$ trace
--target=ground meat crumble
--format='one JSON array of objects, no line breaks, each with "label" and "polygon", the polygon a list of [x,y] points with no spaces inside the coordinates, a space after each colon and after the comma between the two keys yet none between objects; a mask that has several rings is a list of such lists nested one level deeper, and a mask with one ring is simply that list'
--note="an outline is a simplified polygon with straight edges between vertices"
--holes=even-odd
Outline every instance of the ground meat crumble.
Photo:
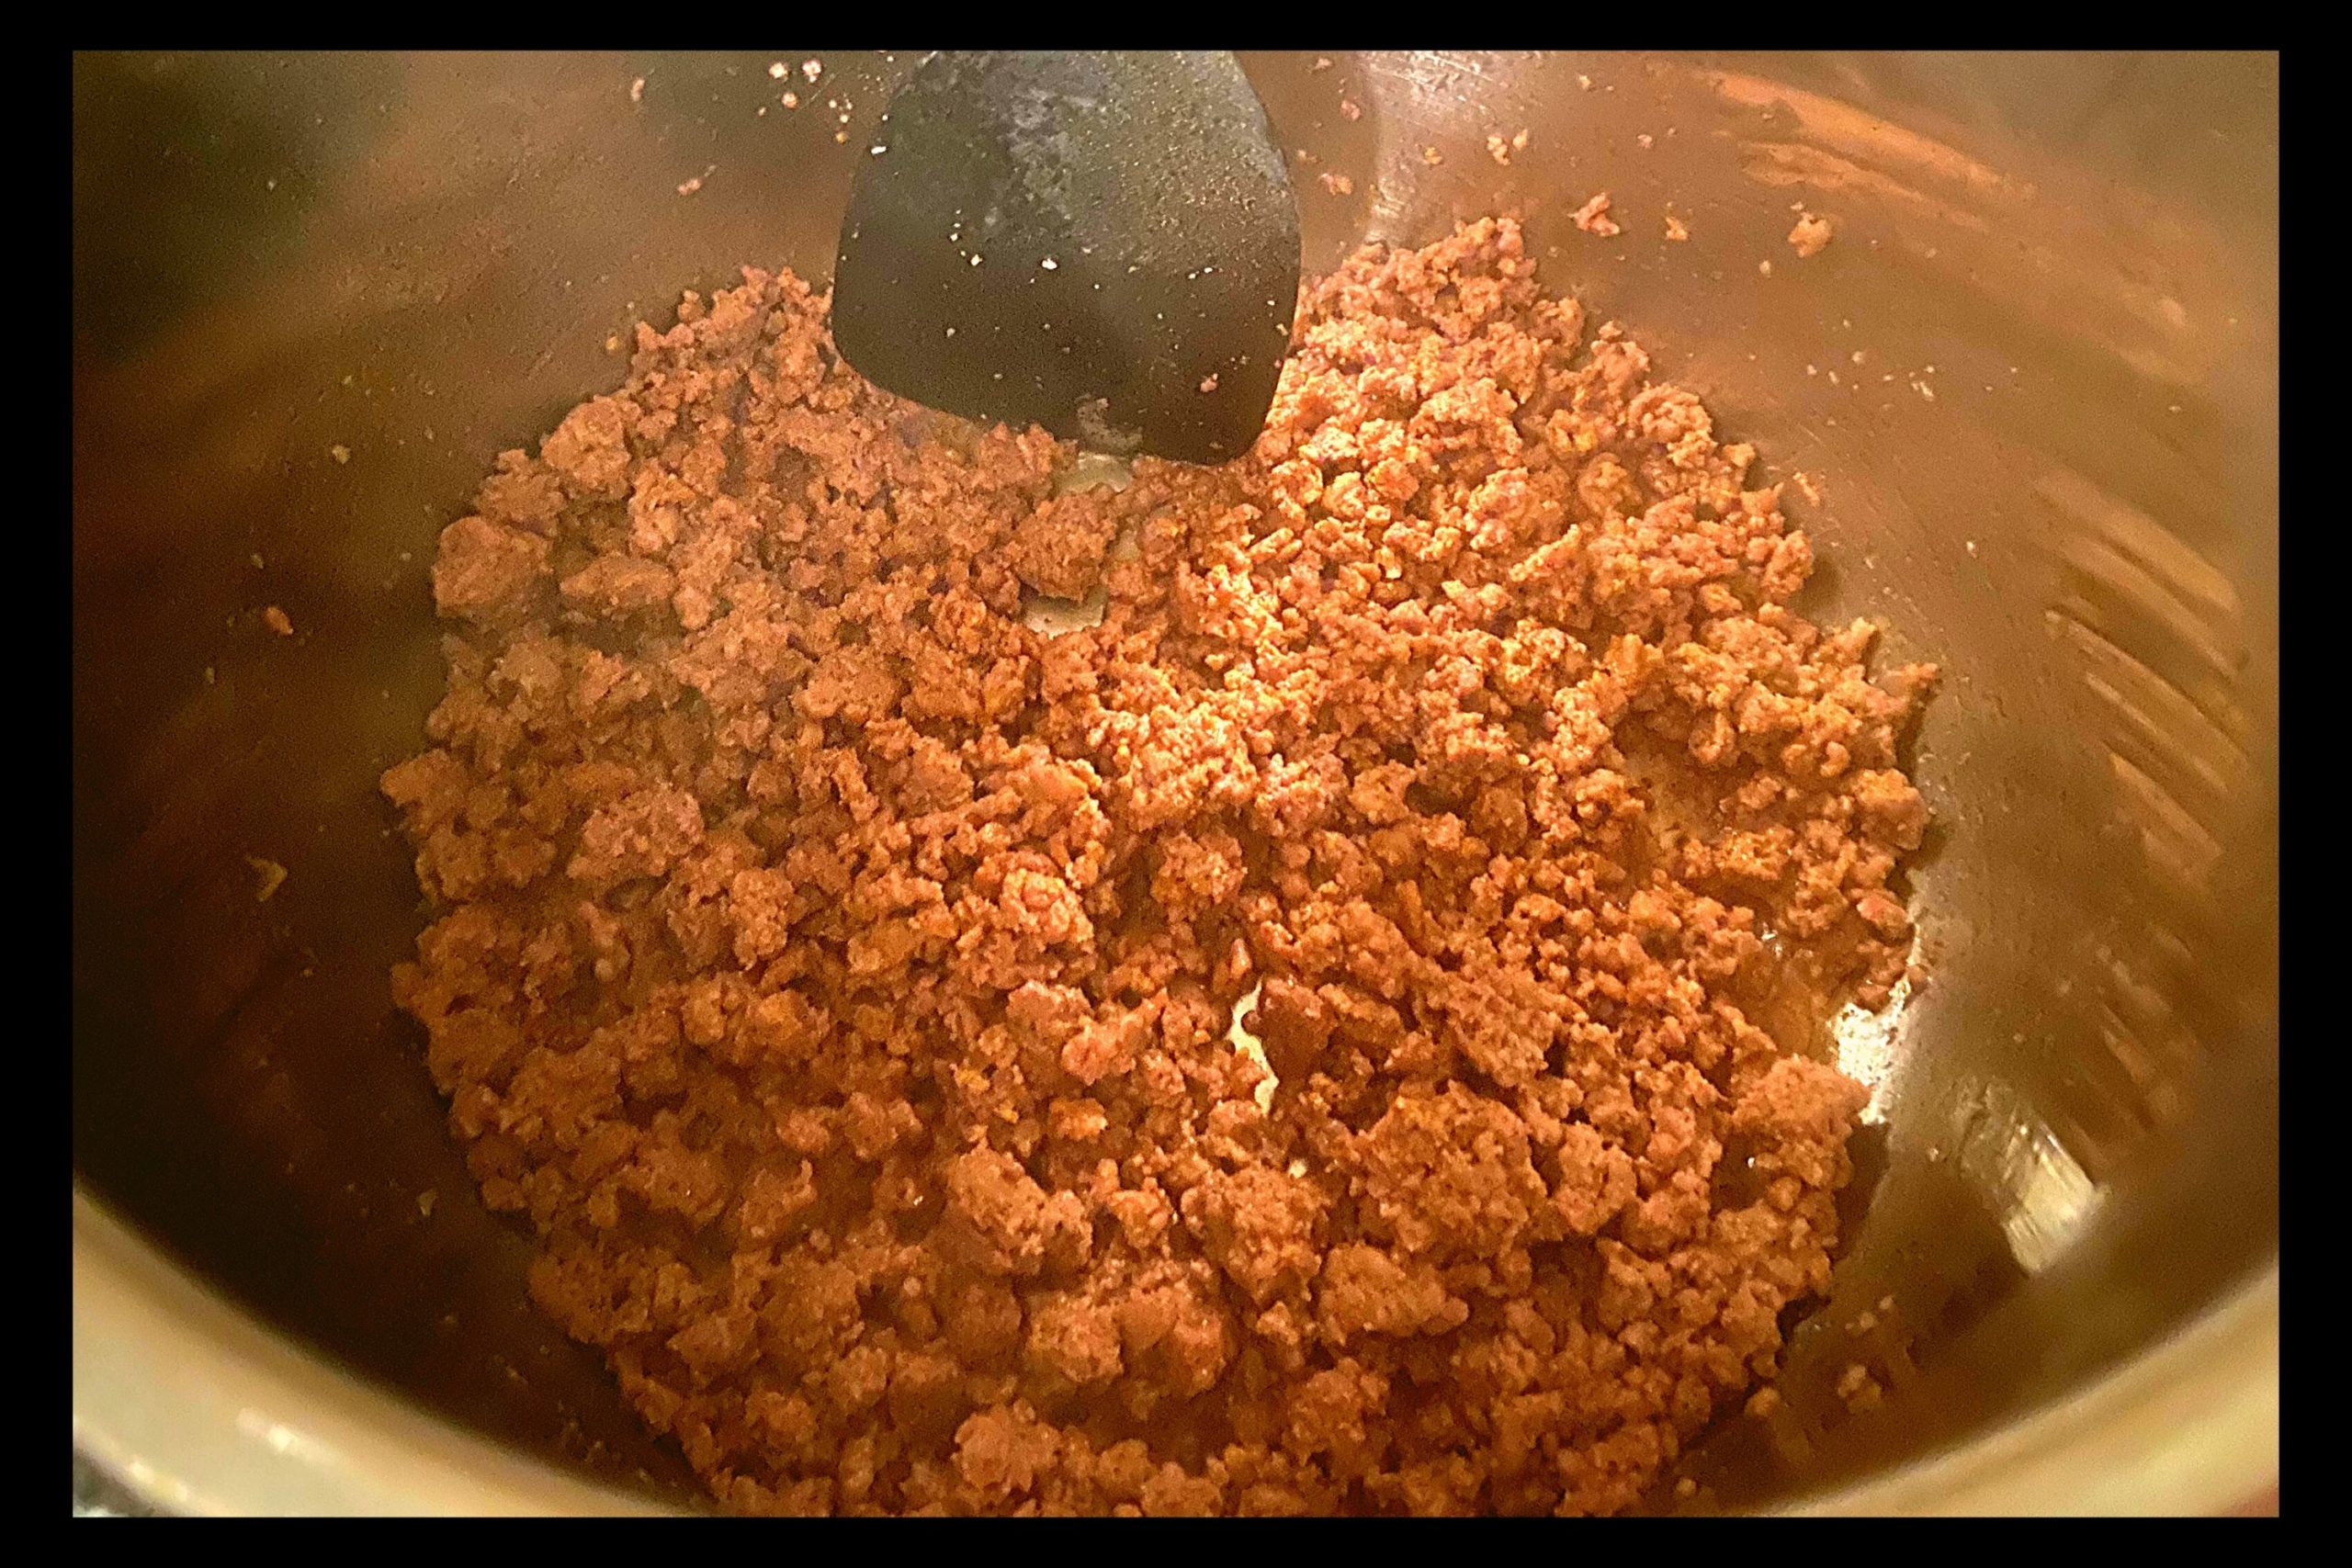
[{"label": "ground meat crumble", "polygon": [[[1868,674],[1869,626],[1822,630],[1787,607],[1813,558],[1690,391],[1651,381],[1642,348],[1541,290],[1514,224],[1483,220],[1422,250],[1366,250],[1304,294],[1293,359],[1254,453],[1217,470],[1139,460],[1127,488],[1058,491],[1074,452],[1045,436],[944,421],[879,392],[835,358],[821,293],[763,271],[637,335],[627,386],[571,412],[533,457],[510,452],[443,539],[434,574],[449,675],[424,750],[385,773],[435,917],[395,979],[485,1198],[537,1236],[530,1290],[732,1509],[752,1512],[1612,1512],[1631,1505],[1718,1411],[1736,1410],[1775,1371],[1781,1310],[1825,1285],[1860,1089],[1811,1049],[1827,998],[1881,1003],[1905,966],[1910,925],[1891,879],[1926,824],[1895,749],[1933,671]],[[1102,624],[1048,637],[1023,623],[1026,596],[1102,593]],[[1239,1001],[1276,1082],[1227,1039]]]}]

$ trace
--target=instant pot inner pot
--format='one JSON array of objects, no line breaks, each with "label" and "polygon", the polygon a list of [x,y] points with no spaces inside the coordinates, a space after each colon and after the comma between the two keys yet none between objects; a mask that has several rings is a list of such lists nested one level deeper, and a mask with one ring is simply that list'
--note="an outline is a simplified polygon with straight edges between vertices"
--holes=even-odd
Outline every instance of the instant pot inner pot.
[{"label": "instant pot inner pot", "polygon": [[[1817,475],[1824,499],[1796,511],[1826,560],[1808,613],[1882,618],[1891,656],[1942,664],[1914,770],[1937,815],[1914,897],[1924,977],[1889,1015],[1840,1032],[1844,1065],[1876,1086],[1834,1290],[1793,1332],[1775,1420],[1727,1419],[1683,1466],[1713,1506],[1763,1506],[1850,1482],[2007,1424],[2147,1348],[2274,1265],[2277,1242],[2277,62],[2269,57],[1532,57],[1413,53],[1250,58],[1299,187],[1310,271],[1367,237],[1418,243],[1489,210],[1523,214],[1548,284],[1626,323],[1775,477]],[[74,1138],[83,1186],[198,1275],[324,1353],[468,1427],[631,1486],[687,1496],[685,1467],[646,1438],[593,1359],[544,1324],[524,1297],[525,1239],[480,1207],[386,978],[424,916],[378,773],[415,749],[442,674],[427,577],[435,541],[492,460],[623,373],[607,341],[756,262],[825,276],[849,179],[905,58],[778,53],[738,56],[82,56],[74,67]],[[1801,261],[1784,239],[1799,206],[1834,220],[1831,247]],[[1596,238],[1567,220],[1605,189],[1624,233]],[[1861,1360],[1887,1393],[1853,1413],[1838,1383]],[[1527,130],[1506,165],[1487,144]]]}]

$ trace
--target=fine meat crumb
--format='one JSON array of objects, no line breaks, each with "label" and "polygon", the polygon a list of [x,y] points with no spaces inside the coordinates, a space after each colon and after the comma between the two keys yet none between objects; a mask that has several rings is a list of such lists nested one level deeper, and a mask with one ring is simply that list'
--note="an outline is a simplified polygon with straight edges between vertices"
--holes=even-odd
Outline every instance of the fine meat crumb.
[{"label": "fine meat crumb", "polygon": [[1606,191],[1593,196],[1572,215],[1571,220],[1579,231],[1603,237],[1612,237],[1622,233],[1622,227],[1610,216],[1611,197]]},{"label": "fine meat crumb", "polygon": [[1882,1404],[1885,1393],[1883,1386],[1865,1364],[1858,1362],[1848,1366],[1841,1374],[1834,1390],[1851,1413],[1861,1414]]},{"label": "fine meat crumb", "polygon": [[1833,235],[1833,227],[1826,219],[1808,212],[1802,214],[1788,234],[1788,242],[1801,258],[1808,258],[1817,254],[1828,244]]}]

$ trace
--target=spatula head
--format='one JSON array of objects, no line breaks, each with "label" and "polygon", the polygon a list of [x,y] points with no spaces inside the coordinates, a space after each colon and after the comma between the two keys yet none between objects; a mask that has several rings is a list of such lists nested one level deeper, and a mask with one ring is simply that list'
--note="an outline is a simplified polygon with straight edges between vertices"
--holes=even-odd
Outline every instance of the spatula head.
[{"label": "spatula head", "polygon": [[850,364],[874,382],[910,399],[973,419],[1037,425],[1097,449],[1216,464],[1241,455],[1259,434],[1288,347],[1300,270],[1297,212],[1285,169],[1255,93],[1232,56],[1218,51],[940,51],[919,65],[887,110],[854,186],[840,238],[832,309],[833,339]]}]

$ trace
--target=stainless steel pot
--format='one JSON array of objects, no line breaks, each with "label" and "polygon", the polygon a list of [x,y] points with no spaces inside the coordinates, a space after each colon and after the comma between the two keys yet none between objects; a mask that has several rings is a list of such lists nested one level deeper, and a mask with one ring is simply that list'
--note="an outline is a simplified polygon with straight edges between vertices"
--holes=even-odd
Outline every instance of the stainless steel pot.
[{"label": "stainless steel pot", "polygon": [[[1510,56],[1422,52],[1250,59],[1302,188],[1310,268],[1367,236],[1418,242],[1489,209],[1524,214],[1551,283],[1625,322],[1774,468],[1819,478],[1817,610],[1883,618],[1895,650],[1947,668],[1916,762],[1939,827],[1915,886],[1927,977],[1888,1022],[1841,1035],[1846,1062],[1878,1084],[1834,1292],[1794,1333],[1778,1415],[1728,1422],[1684,1464],[1699,1507],[2201,1510],[2237,1505],[2273,1483],[2278,1456],[2278,64],[2274,56]],[[415,744],[441,671],[425,578],[435,537],[492,458],[621,374],[606,339],[752,261],[823,274],[850,174],[906,57],[752,55],[85,56],[75,62],[74,205],[74,1089],[76,1442],[153,1497],[191,1510],[619,1509],[689,1503],[684,1465],[645,1438],[591,1359],[537,1318],[520,1289],[524,1244],[477,1204],[385,977],[420,924],[416,886],[373,780]],[[1802,260],[1783,239],[1800,206],[1834,222],[1831,247]],[[1566,220],[1602,189],[1625,231],[1602,240]],[[1838,1387],[1860,1360],[1887,1393],[1856,1414]]]}]

